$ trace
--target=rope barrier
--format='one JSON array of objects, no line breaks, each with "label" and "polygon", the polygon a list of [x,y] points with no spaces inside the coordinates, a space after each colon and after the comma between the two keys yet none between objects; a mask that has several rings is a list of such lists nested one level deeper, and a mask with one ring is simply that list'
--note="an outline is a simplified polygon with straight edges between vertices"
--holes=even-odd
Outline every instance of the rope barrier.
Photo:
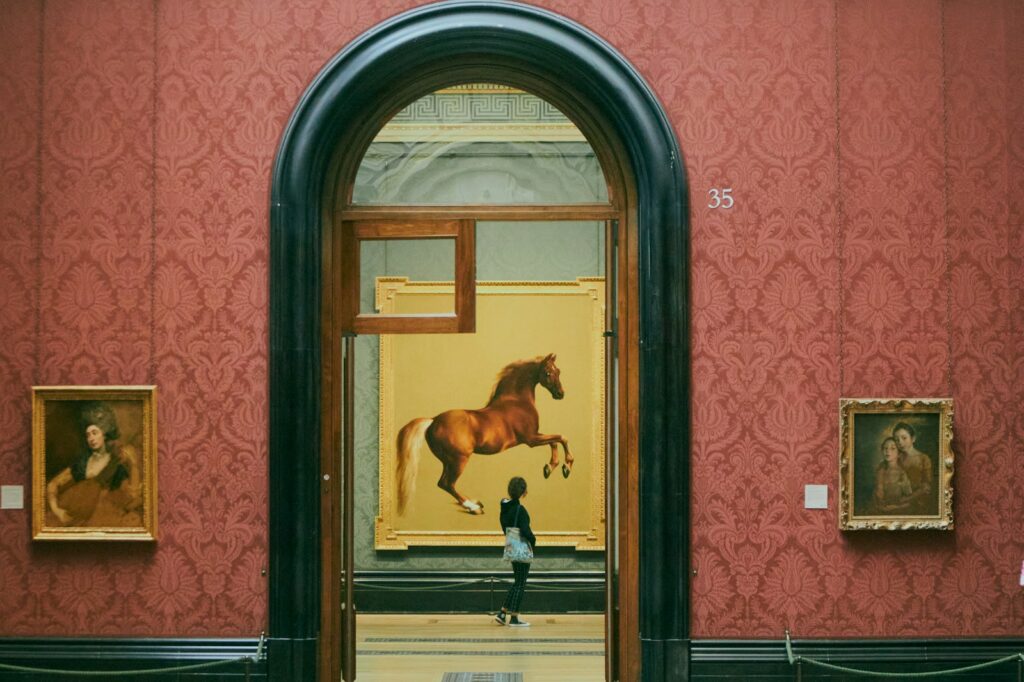
[{"label": "rope barrier", "polygon": [[22,673],[84,677],[121,677],[143,675],[156,675],[208,669],[223,665],[234,663],[246,663],[246,680],[249,673],[248,668],[250,664],[264,660],[265,633],[261,633],[255,657],[246,656],[230,659],[224,659],[202,663],[162,668],[107,671],[78,671],[21,666],[10,664],[0,663],[0,670],[4,670]]},{"label": "rope barrier", "polygon": [[790,631],[786,629],[785,634],[786,652],[790,665],[797,665],[801,663],[806,663],[826,669],[849,674],[863,675],[868,677],[895,678],[903,679],[936,677],[976,671],[1014,661],[1024,662],[1024,653],[1018,653],[998,659],[977,664],[956,668],[937,671],[917,672],[901,672],[897,673],[866,670],[837,665],[793,653]]},{"label": "rope barrier", "polygon": [[[380,584],[371,579],[355,579],[354,584],[359,586],[388,591],[405,592],[413,592],[442,590],[475,584],[511,584],[513,580],[490,576],[485,578],[456,581],[438,585],[412,586],[397,586]],[[605,591],[602,585],[573,587],[556,585],[546,585],[542,583],[530,583],[530,589],[543,590],[584,591]]]},{"label": "rope barrier", "polygon": [[358,579],[354,581],[356,586],[370,587],[374,589],[397,591],[408,591],[415,592],[448,589],[466,585],[490,582],[489,580],[483,579],[470,579],[438,585],[415,586],[411,587],[375,584],[373,580],[360,580]]}]

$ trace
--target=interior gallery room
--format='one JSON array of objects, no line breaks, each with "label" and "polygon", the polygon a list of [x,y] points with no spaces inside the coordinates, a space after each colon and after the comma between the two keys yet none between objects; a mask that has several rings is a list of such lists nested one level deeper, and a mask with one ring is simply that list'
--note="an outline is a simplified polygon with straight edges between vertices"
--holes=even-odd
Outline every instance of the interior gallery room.
[{"label": "interior gallery room", "polygon": [[72,679],[315,682],[580,682],[851,681],[934,673],[933,679],[1021,682],[1024,672],[1024,2],[1017,0],[375,0],[0,0],[0,642],[0,682]]}]

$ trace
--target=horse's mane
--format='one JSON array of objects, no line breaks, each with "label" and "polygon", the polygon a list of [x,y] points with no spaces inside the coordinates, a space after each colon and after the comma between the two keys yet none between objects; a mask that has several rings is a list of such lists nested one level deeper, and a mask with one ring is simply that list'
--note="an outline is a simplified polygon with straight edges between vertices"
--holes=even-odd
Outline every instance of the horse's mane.
[{"label": "horse's mane", "polygon": [[516,378],[529,366],[537,366],[544,362],[546,356],[539,356],[529,360],[521,360],[510,363],[498,373],[495,383],[487,403],[489,403],[494,400],[505,383]]}]

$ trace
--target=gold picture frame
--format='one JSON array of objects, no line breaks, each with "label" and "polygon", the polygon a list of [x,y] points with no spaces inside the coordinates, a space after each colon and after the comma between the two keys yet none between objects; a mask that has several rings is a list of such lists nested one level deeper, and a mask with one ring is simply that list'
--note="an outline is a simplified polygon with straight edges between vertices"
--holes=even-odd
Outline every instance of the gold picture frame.
[{"label": "gold picture frame", "polygon": [[953,400],[949,398],[892,398],[888,399],[840,399],[840,442],[839,523],[840,530],[908,530],[927,529],[950,530],[954,528],[952,479],[954,470],[953,435]]},{"label": "gold picture frame", "polygon": [[[603,552],[605,545],[606,410],[605,405],[605,282],[603,278],[580,278],[574,281],[477,282],[477,333],[470,335],[381,335],[379,374],[379,509],[375,524],[375,550],[405,550],[412,546],[502,546],[504,540],[498,520],[499,504],[510,475],[521,475],[528,481],[527,505],[539,546],[560,546]],[[511,362],[549,353],[555,356],[565,390],[563,399],[554,398],[538,384],[536,390],[540,431],[565,434],[575,458],[570,476],[564,476],[560,464],[545,477],[542,470],[549,459],[549,447],[519,445],[492,456],[473,454],[457,484],[459,491],[484,503],[483,514],[468,513],[437,485],[443,464],[427,450],[418,460],[420,475],[406,515],[399,514],[396,433],[413,418],[431,418],[449,409],[482,409],[499,371]],[[376,286],[376,308],[387,313],[415,313],[418,306],[436,310],[436,297],[454,295],[452,282],[416,282],[400,277],[380,277]]]},{"label": "gold picture frame", "polygon": [[34,540],[153,541],[157,539],[157,486],[156,386],[37,386],[33,389],[32,432],[32,519]]}]

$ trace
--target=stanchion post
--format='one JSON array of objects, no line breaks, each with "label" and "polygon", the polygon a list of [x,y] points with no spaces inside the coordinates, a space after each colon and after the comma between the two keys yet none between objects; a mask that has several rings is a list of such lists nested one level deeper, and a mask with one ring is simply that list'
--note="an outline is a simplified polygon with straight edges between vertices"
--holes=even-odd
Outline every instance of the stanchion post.
[{"label": "stanchion post", "polygon": [[1024,682],[1024,654],[1018,654],[1017,661],[1017,682]]},{"label": "stanchion post", "polygon": [[802,682],[802,661],[797,660],[796,665],[796,682]]}]

